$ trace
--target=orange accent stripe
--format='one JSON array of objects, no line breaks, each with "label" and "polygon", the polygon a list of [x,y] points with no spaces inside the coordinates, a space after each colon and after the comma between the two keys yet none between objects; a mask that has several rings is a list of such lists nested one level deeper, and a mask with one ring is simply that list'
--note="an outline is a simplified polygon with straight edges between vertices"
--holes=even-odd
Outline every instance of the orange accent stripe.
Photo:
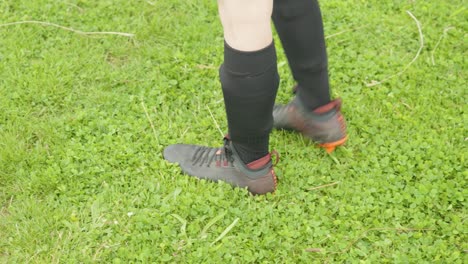
[{"label": "orange accent stripe", "polygon": [[325,148],[325,150],[329,153],[333,152],[336,147],[342,145],[347,141],[348,137],[349,136],[345,136],[345,137],[337,141],[324,143],[320,144],[319,143],[319,147]]},{"label": "orange accent stripe", "polygon": [[277,188],[277,177],[273,169],[271,171],[273,177],[274,183],[274,191],[273,189],[272,193],[276,193],[275,192]]}]

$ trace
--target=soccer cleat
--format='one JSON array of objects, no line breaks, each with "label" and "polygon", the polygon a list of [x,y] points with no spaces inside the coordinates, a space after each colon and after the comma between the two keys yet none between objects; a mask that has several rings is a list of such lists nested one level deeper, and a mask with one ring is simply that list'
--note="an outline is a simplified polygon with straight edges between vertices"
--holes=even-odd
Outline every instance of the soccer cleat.
[{"label": "soccer cleat", "polygon": [[346,126],[344,118],[340,111],[341,107],[341,100],[339,99],[334,100],[327,104],[318,108],[313,111],[306,110],[305,108],[296,95],[293,100],[287,105],[275,105],[273,111],[274,127],[278,129],[283,129],[299,131],[300,132],[307,137],[316,142],[329,153],[333,152],[336,147],[344,144],[347,139],[346,130]]},{"label": "soccer cleat", "polygon": [[[244,164],[240,158],[232,143],[229,139],[225,138],[223,147],[217,148],[184,144],[177,144],[166,147],[163,154],[165,159],[172,163],[178,163],[184,173],[197,178],[216,182],[223,181],[237,187],[246,188],[253,194],[264,194],[275,191],[277,184],[277,179],[273,169],[273,165],[270,154],[248,164]],[[278,156],[275,151],[276,156],[278,162]]]}]

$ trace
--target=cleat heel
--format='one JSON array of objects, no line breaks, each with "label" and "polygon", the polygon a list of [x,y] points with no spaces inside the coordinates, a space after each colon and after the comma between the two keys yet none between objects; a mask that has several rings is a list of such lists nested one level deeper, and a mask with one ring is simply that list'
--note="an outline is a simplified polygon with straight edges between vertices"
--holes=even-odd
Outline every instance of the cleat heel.
[{"label": "cleat heel", "polygon": [[337,146],[344,144],[347,139],[346,127],[346,123],[342,114],[341,113],[341,100],[337,99],[333,100],[329,103],[322,106],[312,111],[305,108],[305,107],[296,95],[292,101],[285,105],[275,105],[273,112],[274,127],[278,129],[283,129],[297,131],[301,133],[308,138],[317,143],[320,147],[325,148],[328,153],[333,152]]}]

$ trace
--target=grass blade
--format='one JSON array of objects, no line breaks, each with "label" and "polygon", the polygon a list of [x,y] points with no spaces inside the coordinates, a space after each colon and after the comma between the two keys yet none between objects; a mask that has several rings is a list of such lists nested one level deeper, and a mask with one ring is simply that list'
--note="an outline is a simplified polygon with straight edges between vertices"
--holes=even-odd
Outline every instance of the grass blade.
[{"label": "grass blade", "polygon": [[203,229],[200,234],[200,238],[203,239],[207,237],[207,233],[208,229],[212,226],[218,221],[225,216],[226,213],[224,212],[222,213],[211,220],[207,223],[207,224]]},{"label": "grass blade", "polygon": [[239,220],[239,218],[236,218],[231,225],[228,226],[211,244],[211,246],[215,244],[217,242],[224,238],[229,231],[236,225]]},{"label": "grass blade", "polygon": [[182,225],[180,230],[181,230],[182,235],[187,238],[186,229],[187,221],[178,215],[176,214],[171,214],[171,216],[172,216],[178,220]]}]

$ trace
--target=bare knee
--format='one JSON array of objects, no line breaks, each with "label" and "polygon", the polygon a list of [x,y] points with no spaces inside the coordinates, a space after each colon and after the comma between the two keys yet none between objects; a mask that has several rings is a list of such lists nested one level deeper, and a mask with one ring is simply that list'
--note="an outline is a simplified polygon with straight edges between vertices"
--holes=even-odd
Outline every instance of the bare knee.
[{"label": "bare knee", "polygon": [[272,41],[272,34],[270,22],[273,6],[273,0],[218,0],[218,4],[220,16],[224,31],[224,37],[227,43],[233,48],[244,51],[251,51],[261,49],[269,45]]}]

